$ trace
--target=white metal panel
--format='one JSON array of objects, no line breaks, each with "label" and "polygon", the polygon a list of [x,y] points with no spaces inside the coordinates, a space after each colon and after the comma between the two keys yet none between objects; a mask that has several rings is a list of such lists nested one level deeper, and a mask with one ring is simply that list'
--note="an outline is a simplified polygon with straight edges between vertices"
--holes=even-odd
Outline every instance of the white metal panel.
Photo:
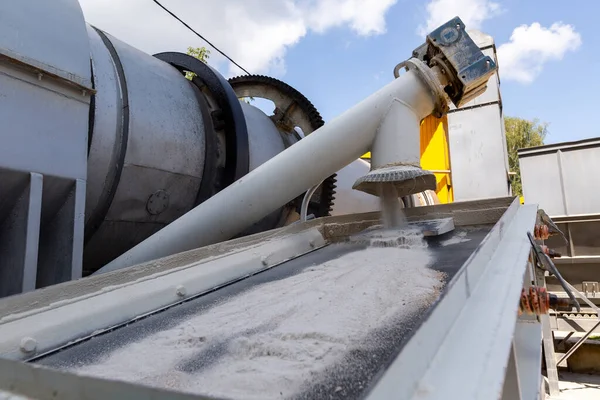
[{"label": "white metal panel", "polygon": [[594,147],[570,151],[560,151],[556,154],[562,170],[562,176],[566,201],[566,214],[570,215],[579,214],[594,214],[600,212],[600,189],[595,183],[597,171],[600,171],[600,147]]},{"label": "white metal panel", "polygon": [[598,187],[594,183],[594,176],[600,168],[600,139],[587,139],[578,142],[562,143],[519,150],[519,158],[525,201],[531,203],[537,203],[551,216],[568,216],[600,213],[600,203],[597,199],[600,194]]},{"label": "white metal panel", "polygon": [[0,136],[0,167],[16,170],[46,174],[59,177],[86,179],[87,159],[87,142],[90,97],[63,87],[50,80],[43,79],[39,81],[31,74],[12,68],[7,64],[0,64],[0,120],[3,126]]},{"label": "white metal panel", "polygon": [[482,107],[459,111],[448,114],[449,143],[452,171],[452,181],[455,201],[460,201],[509,196],[508,176],[506,168],[506,153],[502,150],[505,148],[500,109],[498,105],[489,105]]},{"label": "white metal panel", "polygon": [[521,157],[519,160],[523,190],[524,199],[526,204],[537,204],[547,212],[551,216],[567,214],[562,194],[560,179],[560,173],[558,165],[556,153],[550,153],[532,157]]}]

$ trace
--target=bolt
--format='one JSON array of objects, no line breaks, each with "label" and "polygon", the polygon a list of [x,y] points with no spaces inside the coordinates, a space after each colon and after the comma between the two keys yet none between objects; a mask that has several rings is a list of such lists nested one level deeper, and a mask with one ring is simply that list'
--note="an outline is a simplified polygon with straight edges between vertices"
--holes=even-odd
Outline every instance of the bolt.
[{"label": "bolt", "polygon": [[266,256],[262,256],[261,259],[261,261],[262,265],[267,266],[268,264],[267,258]]},{"label": "bolt", "polygon": [[30,337],[24,337],[21,339],[20,346],[20,350],[25,353],[31,353],[35,351],[37,347],[37,341],[34,339]]},{"label": "bolt", "polygon": [[38,73],[37,76],[38,80],[41,81],[43,77],[43,74],[42,73]]},{"label": "bolt", "polygon": [[181,297],[182,297],[186,296],[187,292],[185,287],[182,285],[178,285],[176,288],[176,294]]}]

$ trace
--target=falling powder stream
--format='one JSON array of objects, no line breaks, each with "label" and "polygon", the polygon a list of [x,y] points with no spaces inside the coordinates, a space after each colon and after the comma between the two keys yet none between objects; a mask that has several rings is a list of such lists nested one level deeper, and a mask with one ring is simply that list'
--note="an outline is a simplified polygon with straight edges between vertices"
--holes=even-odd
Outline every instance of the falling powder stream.
[{"label": "falling powder stream", "polygon": [[432,260],[426,248],[403,249],[391,248],[367,248],[318,265],[308,267],[302,273],[280,280],[261,284],[228,299],[182,322],[176,326],[153,334],[111,352],[93,364],[71,366],[70,370],[81,374],[140,383],[194,393],[236,399],[258,399],[287,398],[298,394],[303,388],[321,378],[327,369],[339,362],[354,348],[369,349],[376,345],[377,336],[370,333],[391,323],[410,318],[428,307],[437,297],[442,285],[442,274],[426,267]]},{"label": "falling powder stream", "polygon": [[384,229],[393,229],[405,226],[407,222],[401,206],[397,191],[393,183],[379,183],[379,192],[381,208],[381,216]]}]

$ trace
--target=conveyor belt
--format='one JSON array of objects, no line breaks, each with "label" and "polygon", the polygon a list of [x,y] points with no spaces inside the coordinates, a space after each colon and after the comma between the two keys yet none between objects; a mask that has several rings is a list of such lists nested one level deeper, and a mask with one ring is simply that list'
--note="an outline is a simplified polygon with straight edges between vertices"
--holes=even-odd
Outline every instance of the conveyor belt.
[{"label": "conveyor belt", "polygon": [[[315,290],[315,283],[303,278],[312,272],[311,267],[365,249],[359,244],[337,244],[328,246],[193,300],[171,308],[136,322],[47,356],[35,362],[61,369],[118,379],[138,381],[147,384],[204,394],[199,376],[231,355],[232,346],[244,345],[245,338],[272,332],[283,321],[293,320],[293,313],[264,317],[260,308],[266,309],[281,301],[293,302],[285,291],[277,298],[265,298],[262,306],[235,313],[222,310],[221,305],[241,298],[257,285],[271,284],[283,280],[290,284],[290,292],[297,296],[296,311],[304,306],[309,307],[301,295],[302,291]],[[303,379],[301,387],[292,394],[284,392],[273,394],[273,387],[256,387],[258,380],[247,380],[247,393],[243,384],[219,394],[227,397],[248,398],[290,397],[303,399],[316,398],[360,398],[367,392],[369,387],[399,353],[406,342],[425,319],[431,308],[417,306],[401,318],[389,317],[383,323],[363,327],[368,340],[362,344],[342,347],[343,354],[319,373]],[[432,256],[427,266],[443,273],[445,283],[451,279],[489,231],[490,227],[460,228],[447,234],[428,239],[428,251]],[[195,329],[184,322],[207,315],[214,315],[213,321],[205,320],[198,329],[208,329],[208,335],[186,335],[185,354],[171,369],[168,360],[181,350],[182,343],[162,332],[174,332],[180,329]],[[248,378],[244,364],[238,363],[236,369],[226,371],[229,384],[239,376]],[[150,378],[142,372],[136,377],[128,373],[138,368],[146,372],[150,368],[149,363],[165,376]],[[273,373],[290,365],[285,348],[282,348],[278,363],[273,364]],[[119,365],[127,374],[109,370],[116,365],[106,361],[120,354],[130,354],[121,360]],[[160,352],[159,346],[174,342],[173,352]],[[247,318],[249,326],[240,328],[239,322],[242,317]],[[150,338],[154,338],[155,345],[145,347],[141,345]],[[222,330],[229,333],[210,338],[210,333]],[[251,357],[268,356],[273,354],[252,354]],[[398,301],[402,301],[402,293],[398,293]],[[352,299],[362,293],[352,293]],[[307,339],[306,346],[310,349],[311,343]]]}]

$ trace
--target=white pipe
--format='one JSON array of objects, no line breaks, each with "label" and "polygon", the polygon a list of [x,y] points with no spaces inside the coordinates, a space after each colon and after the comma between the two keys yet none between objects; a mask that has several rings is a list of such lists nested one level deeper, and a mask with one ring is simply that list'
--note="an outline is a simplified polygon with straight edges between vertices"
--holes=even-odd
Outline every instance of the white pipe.
[{"label": "white pipe", "polygon": [[[434,102],[432,91],[414,70],[404,74],[344,113],[257,168],[219,193],[187,213],[99,270],[95,274],[108,272],[229,239],[233,236],[291,200],[369,151],[383,118],[397,99],[413,111],[418,121],[433,112]],[[397,135],[418,134],[418,128],[416,132],[399,131]]]},{"label": "white pipe", "polygon": [[371,154],[371,163],[372,169],[376,169],[391,164],[400,162],[408,164],[420,166],[420,146],[419,123],[422,118],[409,105],[398,99],[394,99],[391,106],[378,131],[373,144]]}]

